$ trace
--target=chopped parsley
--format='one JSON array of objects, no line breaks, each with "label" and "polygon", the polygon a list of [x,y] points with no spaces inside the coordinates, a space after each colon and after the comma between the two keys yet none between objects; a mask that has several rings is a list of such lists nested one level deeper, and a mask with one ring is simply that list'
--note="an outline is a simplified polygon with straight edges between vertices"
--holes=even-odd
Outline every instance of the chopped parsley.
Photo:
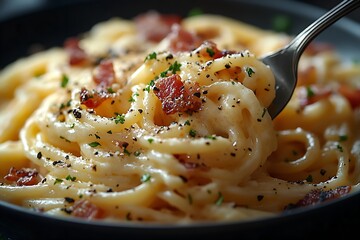
[{"label": "chopped parsley", "polygon": [[108,93],[115,93],[115,91],[110,87],[108,88],[107,89]]},{"label": "chopped parsley", "polygon": [[175,60],[174,64],[173,64],[165,71],[160,74],[160,77],[166,77],[168,72],[170,71],[172,74],[176,74],[176,72],[180,71],[181,65],[181,64],[176,61]]},{"label": "chopped parsley", "polygon": [[151,80],[144,90],[145,91],[150,92],[150,89],[155,85],[155,81],[153,80]]},{"label": "chopped parsley", "polygon": [[69,79],[67,75],[65,74],[62,75],[61,87],[64,88],[66,87],[69,81]]},{"label": "chopped parsley", "polygon": [[188,14],[189,17],[196,16],[203,14],[203,10],[199,8],[194,8],[190,10]]},{"label": "chopped parsley", "polygon": [[208,53],[210,57],[213,57],[215,54],[214,50],[210,48],[206,48],[206,52]]},{"label": "chopped parsley", "polygon": [[245,72],[246,70],[246,72],[249,77],[253,77],[251,76],[256,72],[250,67],[246,67]]},{"label": "chopped parsley", "polygon": [[128,101],[131,102],[135,102],[135,98],[133,98],[140,95],[138,93],[134,93],[130,98]]},{"label": "chopped parsley", "polygon": [[120,124],[124,124],[125,120],[125,115],[123,114],[118,114],[115,118],[115,123],[117,124],[122,123]]},{"label": "chopped parsley", "polygon": [[218,197],[215,202],[216,205],[219,206],[223,203],[224,199],[224,197],[221,192],[218,192]]},{"label": "chopped parsley", "polygon": [[131,155],[131,154],[125,147],[123,151],[124,153],[125,154],[129,156]]},{"label": "chopped parsley", "polygon": [[75,181],[76,179],[75,175],[73,178],[71,175],[68,175],[66,178],[66,180]]},{"label": "chopped parsley", "polygon": [[189,134],[191,137],[195,137],[196,135],[196,130],[190,129]]},{"label": "chopped parsley", "polygon": [[54,182],[54,185],[62,183],[64,181],[62,179],[56,178]]},{"label": "chopped parsley", "polygon": [[185,125],[186,125],[190,126],[190,121],[188,120],[186,120],[184,124]]},{"label": "chopped parsley", "polygon": [[169,71],[170,71],[174,74],[179,71],[180,71],[181,65],[181,64],[176,61],[174,61],[176,62],[169,67]]},{"label": "chopped parsley", "polygon": [[216,140],[216,136],[214,135],[207,135],[209,136],[205,136],[205,138],[213,140]]},{"label": "chopped parsley", "polygon": [[157,53],[155,52],[150,53],[148,56],[147,55],[144,61],[145,63],[147,60],[156,59],[157,57]]},{"label": "chopped parsley", "polygon": [[292,21],[291,20],[288,16],[282,15],[276,15],[273,20],[272,23],[272,27],[274,31],[278,32],[282,32],[289,33],[292,25]]},{"label": "chopped parsley", "polygon": [[91,147],[95,147],[100,146],[102,145],[98,142],[92,142],[90,143],[87,144]]},{"label": "chopped parsley", "polygon": [[310,86],[307,86],[306,89],[307,98],[311,98],[311,97],[315,96],[315,94],[313,90]]}]

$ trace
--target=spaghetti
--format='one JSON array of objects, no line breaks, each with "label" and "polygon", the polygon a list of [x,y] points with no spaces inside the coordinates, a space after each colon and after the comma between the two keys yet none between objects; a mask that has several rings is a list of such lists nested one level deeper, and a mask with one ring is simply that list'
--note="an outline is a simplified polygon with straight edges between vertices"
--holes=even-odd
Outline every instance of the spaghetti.
[{"label": "spaghetti", "polygon": [[5,68],[0,74],[0,199],[18,205],[56,216],[70,216],[109,221],[184,223],[199,221],[216,221],[243,220],[260,217],[272,216],[290,208],[317,203],[315,196],[322,193],[326,200],[342,196],[357,189],[360,176],[359,114],[359,68],[354,64],[344,64],[333,49],[316,43],[308,48],[300,62],[298,86],[289,104],[274,121],[266,111],[275,96],[275,80],[270,68],[256,58],[286,44],[292,37],[265,30],[225,17],[205,14],[182,19],[176,16],[148,12],[129,20],[116,18],[95,25],[83,38],[69,38],[62,48],[53,48],[19,60]]}]

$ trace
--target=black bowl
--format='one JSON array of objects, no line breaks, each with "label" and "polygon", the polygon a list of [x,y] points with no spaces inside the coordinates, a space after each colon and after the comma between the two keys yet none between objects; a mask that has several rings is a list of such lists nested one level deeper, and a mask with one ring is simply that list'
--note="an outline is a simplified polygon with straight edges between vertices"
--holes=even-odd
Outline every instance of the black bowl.
[{"label": "black bowl", "polygon": [[[188,238],[253,239],[301,239],[318,237],[322,239],[332,238],[338,236],[344,238],[351,235],[359,222],[360,210],[360,194],[354,193],[339,199],[317,206],[293,210],[272,218],[248,221],[225,223],[193,224],[189,226],[166,226],[158,224],[137,225],[122,223],[88,222],[80,219],[72,219],[49,216],[0,201],[0,239],[7,237],[11,239],[148,239],[184,239]],[[40,46],[45,49],[52,46],[62,45],[65,38],[87,31],[95,24],[115,16],[126,18],[131,18],[140,13],[150,9],[156,9],[160,12],[167,13],[175,13],[186,16],[192,8],[200,8],[203,12],[219,14],[239,19],[263,28],[271,29],[274,17],[280,15],[285,15],[290,18],[293,24],[289,30],[289,34],[297,34],[326,11],[293,1],[231,0],[222,1],[214,0],[199,0],[171,2],[138,0],[134,1],[102,0],[79,0],[77,1],[55,1],[50,5],[46,5],[18,14],[0,18],[0,69],[15,60],[31,53],[32,46]],[[335,45],[344,59],[360,59],[360,25],[348,19],[342,19],[321,34],[316,40],[329,42]]]}]

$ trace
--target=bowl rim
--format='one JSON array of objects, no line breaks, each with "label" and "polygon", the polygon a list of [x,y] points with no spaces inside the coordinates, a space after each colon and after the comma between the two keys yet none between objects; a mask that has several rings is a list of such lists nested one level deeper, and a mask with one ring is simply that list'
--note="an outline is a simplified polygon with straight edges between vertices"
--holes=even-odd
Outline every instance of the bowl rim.
[{"label": "bowl rim", "polygon": [[[235,221],[213,222],[194,222],[187,224],[139,223],[121,221],[117,222],[89,221],[81,219],[64,217],[58,216],[54,216],[38,212],[0,200],[0,211],[2,215],[13,214],[25,216],[29,218],[33,218],[37,220],[50,221],[54,223],[66,223],[91,227],[97,226],[97,227],[114,229],[123,228],[131,229],[135,231],[139,229],[160,230],[166,229],[172,231],[182,229],[187,229],[191,231],[197,229],[227,227],[239,227],[244,228],[255,227],[258,225],[268,224],[275,221],[280,222],[285,222],[299,216],[303,216],[318,212],[323,212],[330,208],[336,208],[351,201],[360,201],[360,192],[353,192],[338,199],[322,203],[318,205],[289,210],[283,213],[274,216],[257,219]],[[313,20],[317,17],[322,15],[326,10],[306,3],[286,0],[274,0],[270,1],[254,0],[226,0],[227,2],[235,4],[248,3],[259,6],[263,8],[273,8],[293,14],[300,15]],[[10,16],[6,18],[0,19],[0,23],[4,23],[15,20],[19,18],[25,18],[28,16],[54,8],[64,7],[73,4],[85,4],[85,0],[75,2],[68,1],[51,7],[45,6],[22,13],[18,15]],[[360,24],[346,17],[333,24],[352,34],[356,38],[360,39],[360,31],[354,31],[354,29],[360,29]],[[96,0],[87,0],[95,2]],[[307,11],[298,11],[302,9]]]}]

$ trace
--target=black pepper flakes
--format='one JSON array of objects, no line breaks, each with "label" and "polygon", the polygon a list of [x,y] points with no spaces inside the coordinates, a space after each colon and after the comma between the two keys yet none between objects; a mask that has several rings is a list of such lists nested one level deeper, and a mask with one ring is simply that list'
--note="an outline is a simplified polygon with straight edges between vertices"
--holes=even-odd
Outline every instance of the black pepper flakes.
[{"label": "black pepper flakes", "polygon": [[75,200],[74,199],[69,197],[66,197],[64,198],[66,202],[71,203],[75,202]]},{"label": "black pepper flakes", "polygon": [[200,98],[201,94],[200,92],[195,92],[193,95],[199,98]]},{"label": "black pepper flakes", "polygon": [[264,197],[264,195],[258,195],[257,198],[258,201],[262,201]]},{"label": "black pepper flakes", "polygon": [[82,115],[79,109],[73,109],[73,116],[74,114],[75,118],[79,119],[83,116]]},{"label": "black pepper flakes", "polygon": [[55,166],[59,164],[63,164],[65,163],[61,160],[56,160],[58,161],[55,161],[52,163],[54,167]]},{"label": "black pepper flakes", "polygon": [[165,61],[172,59],[173,59],[173,55],[172,54],[168,54],[170,55],[167,55],[165,59],[167,60]]}]

